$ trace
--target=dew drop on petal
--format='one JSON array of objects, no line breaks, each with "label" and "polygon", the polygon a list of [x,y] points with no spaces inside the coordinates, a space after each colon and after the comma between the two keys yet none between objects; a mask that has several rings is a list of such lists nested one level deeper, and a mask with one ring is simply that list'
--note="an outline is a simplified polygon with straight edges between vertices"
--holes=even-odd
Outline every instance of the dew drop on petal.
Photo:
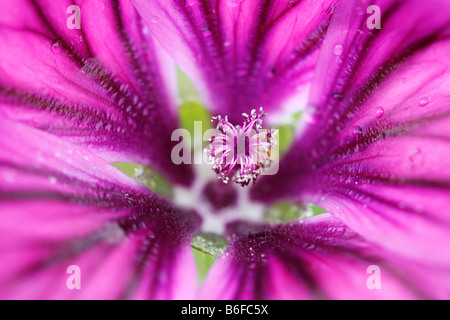
[{"label": "dew drop on petal", "polygon": [[356,7],[356,14],[360,16],[364,15],[365,13],[365,12],[362,7]]},{"label": "dew drop on petal", "polygon": [[209,27],[204,27],[200,30],[202,30],[203,37],[206,37],[204,38],[211,36],[212,33],[211,32],[208,28]]},{"label": "dew drop on petal", "polygon": [[151,18],[151,22],[153,23],[157,23],[159,20],[160,19],[156,16],[154,16]]},{"label": "dew drop on petal", "polygon": [[52,52],[55,53],[59,51],[60,51],[61,47],[61,44],[59,40],[54,40],[56,41],[53,41],[51,48]]},{"label": "dew drop on petal", "polygon": [[419,107],[425,107],[427,104],[428,106],[429,100],[427,97],[424,97],[420,99],[419,103]]},{"label": "dew drop on petal", "polygon": [[333,53],[338,56],[340,56],[342,54],[343,50],[343,49],[342,45],[338,44],[334,47],[334,49]]},{"label": "dew drop on petal", "polygon": [[413,167],[417,167],[418,168],[424,165],[424,155],[421,149],[422,148],[414,148],[408,157],[409,164]]},{"label": "dew drop on petal", "polygon": [[380,118],[384,115],[385,111],[383,107],[377,107],[375,111],[375,114],[376,118]]},{"label": "dew drop on petal", "polygon": [[342,100],[343,96],[341,93],[335,93],[331,96],[336,100]]},{"label": "dew drop on petal", "polygon": [[353,129],[353,136],[354,138],[358,138],[361,137],[362,133],[363,133],[363,129],[359,126],[354,126]]}]

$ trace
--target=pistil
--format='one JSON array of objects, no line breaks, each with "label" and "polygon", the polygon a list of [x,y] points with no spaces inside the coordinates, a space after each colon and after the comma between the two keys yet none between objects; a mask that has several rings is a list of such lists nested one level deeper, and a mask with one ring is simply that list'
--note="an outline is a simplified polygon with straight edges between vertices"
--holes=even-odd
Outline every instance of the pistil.
[{"label": "pistil", "polygon": [[210,164],[220,180],[227,184],[230,180],[243,186],[247,186],[251,181],[254,183],[263,170],[272,163],[271,157],[271,151],[276,147],[277,141],[274,137],[276,130],[272,129],[266,130],[262,129],[262,118],[266,115],[261,107],[258,114],[253,108],[250,115],[243,113],[244,121],[242,127],[238,125],[235,126],[229,122],[227,116],[223,117],[219,115],[212,118],[212,122],[218,122],[216,127],[218,134],[209,139],[210,143],[205,150]]}]

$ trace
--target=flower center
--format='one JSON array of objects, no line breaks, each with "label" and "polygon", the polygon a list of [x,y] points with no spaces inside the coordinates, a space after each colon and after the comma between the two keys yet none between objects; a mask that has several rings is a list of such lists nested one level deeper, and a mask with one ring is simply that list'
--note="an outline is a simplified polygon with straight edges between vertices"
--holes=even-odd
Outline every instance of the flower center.
[{"label": "flower center", "polygon": [[208,164],[204,163],[195,166],[196,176],[194,183],[190,187],[174,186],[173,193],[173,200],[176,205],[183,208],[194,210],[202,217],[203,221],[201,232],[219,235],[224,235],[226,225],[230,222],[240,220],[245,221],[262,222],[264,218],[265,205],[250,201],[249,188],[240,188],[235,184],[225,185],[218,180]]},{"label": "flower center", "polygon": [[208,202],[214,210],[213,213],[217,213],[220,210],[229,207],[235,207],[237,200],[237,191],[235,188],[231,188],[216,180],[213,180],[208,183],[205,186],[202,193],[204,197]]},{"label": "flower center", "polygon": [[270,158],[271,152],[276,146],[277,140],[273,138],[277,131],[272,129],[266,130],[262,129],[262,118],[266,115],[261,107],[259,113],[252,109],[250,117],[246,112],[242,114],[244,121],[242,127],[238,125],[235,126],[229,122],[227,117],[217,116],[212,118],[212,122],[217,121],[216,129],[218,133],[210,139],[210,143],[205,150],[209,163],[214,171],[226,185],[230,179],[243,187],[248,185],[252,180],[255,184],[257,178],[265,168],[269,167],[272,161]]}]

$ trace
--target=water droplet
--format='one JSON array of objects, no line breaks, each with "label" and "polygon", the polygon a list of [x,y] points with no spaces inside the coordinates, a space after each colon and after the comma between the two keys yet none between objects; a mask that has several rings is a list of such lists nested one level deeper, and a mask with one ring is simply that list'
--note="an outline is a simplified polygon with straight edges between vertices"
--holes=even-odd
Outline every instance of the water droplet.
[{"label": "water droplet", "polygon": [[357,7],[356,10],[357,15],[361,16],[365,14],[365,12],[362,7]]},{"label": "water droplet", "polygon": [[419,167],[423,166],[424,162],[424,155],[421,149],[419,148],[417,148],[412,151],[408,157],[409,162],[412,167]]},{"label": "water droplet", "polygon": [[154,16],[151,18],[151,22],[153,23],[157,23],[159,20],[160,19],[156,16]]},{"label": "water droplet", "polygon": [[320,202],[325,202],[323,201],[327,200],[328,196],[328,191],[327,193],[324,189],[322,192],[323,192],[320,199]]},{"label": "water droplet", "polygon": [[208,28],[209,27],[204,27],[200,30],[202,30],[203,37],[206,37],[204,38],[211,36],[212,33],[211,32]]},{"label": "water droplet", "polygon": [[427,97],[424,97],[420,99],[419,103],[419,107],[425,107],[427,104],[428,106],[429,100]]},{"label": "water droplet", "polygon": [[333,96],[333,98],[337,100],[341,100],[343,97],[343,95],[339,93],[334,93]]},{"label": "water droplet", "polygon": [[375,111],[375,114],[376,118],[380,118],[384,115],[385,111],[383,107],[377,107]]},{"label": "water droplet", "polygon": [[227,47],[231,45],[230,41],[226,41],[223,43],[224,47]]},{"label": "water droplet", "polygon": [[338,44],[337,44],[334,49],[333,53],[338,56],[340,56],[342,54],[343,50],[343,49],[342,45]]},{"label": "water droplet", "polygon": [[62,46],[61,45],[60,41],[59,40],[55,40],[52,44],[51,49],[54,53],[60,51]]},{"label": "water droplet", "polygon": [[354,126],[353,129],[353,137],[356,138],[360,138],[363,133],[363,129],[359,126]]},{"label": "water droplet", "polygon": [[288,4],[290,7],[294,7],[296,5],[295,1],[292,0],[288,2]]}]

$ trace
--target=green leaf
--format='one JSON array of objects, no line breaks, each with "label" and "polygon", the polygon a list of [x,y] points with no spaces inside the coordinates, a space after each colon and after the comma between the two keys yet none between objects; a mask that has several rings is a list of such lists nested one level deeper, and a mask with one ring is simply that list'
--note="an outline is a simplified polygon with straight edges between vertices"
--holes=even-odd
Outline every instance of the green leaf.
[{"label": "green leaf", "polygon": [[181,104],[179,107],[179,118],[181,127],[189,131],[192,140],[191,143],[192,148],[198,148],[203,146],[203,140],[201,145],[199,141],[194,141],[194,129],[195,121],[200,121],[202,125],[201,134],[203,139],[203,135],[206,130],[211,128],[211,115],[207,109],[201,103],[197,90],[190,80],[182,70],[178,67],[177,73],[178,79],[179,93],[181,100]]},{"label": "green leaf", "polygon": [[283,223],[295,221],[300,219],[304,217],[307,211],[307,207],[294,204],[286,201],[282,201],[270,206],[265,213],[264,218],[265,221],[273,223]]},{"label": "green leaf", "polygon": [[179,68],[177,68],[178,87],[179,91],[179,96],[182,100],[183,101],[199,101],[199,96],[197,91],[195,87],[186,74]]},{"label": "green leaf", "polygon": [[214,234],[208,233],[198,233],[192,238],[191,243],[192,248],[197,265],[198,275],[201,284],[204,279],[208,271],[213,264],[219,256],[223,253],[227,246],[227,241],[225,237]]},{"label": "green leaf", "polygon": [[291,222],[306,218],[328,212],[321,207],[314,205],[300,205],[286,201],[281,201],[270,206],[266,211],[264,216],[264,220],[271,223],[284,223]]},{"label": "green leaf", "polygon": [[140,167],[136,169],[135,178],[140,182],[156,193],[161,195],[167,198],[173,198],[173,191],[171,183],[163,176],[154,170],[149,168],[140,166]]},{"label": "green leaf", "polygon": [[280,125],[275,128],[279,130],[278,139],[280,156],[282,155],[288,150],[292,143],[294,138],[295,127],[296,127],[298,123],[301,116],[302,112],[299,112],[292,115],[290,121],[288,121],[288,123]]},{"label": "green leaf", "polygon": [[314,216],[324,213],[326,213],[328,212],[324,209],[316,205],[310,205],[310,209],[311,209]]},{"label": "green leaf", "polygon": [[203,282],[209,270],[216,260],[215,258],[210,255],[193,248],[192,250],[196,264],[197,268],[198,275],[199,285]]},{"label": "green leaf", "polygon": [[294,128],[290,125],[282,125],[275,128],[279,130],[278,137],[279,151],[280,155],[282,155],[287,151],[291,144],[293,139],[294,133]]},{"label": "green leaf", "polygon": [[136,170],[141,166],[139,165],[134,163],[124,162],[114,162],[116,163],[111,163],[112,165],[127,175],[133,178],[135,178],[135,174]]},{"label": "green leaf", "polygon": [[171,184],[165,177],[154,170],[134,163],[124,162],[116,162],[111,164],[118,169],[132,178],[135,179],[156,193],[168,198],[172,198],[173,192]]},{"label": "green leaf", "polygon": [[211,116],[209,112],[203,106],[203,105],[198,102],[192,101],[186,101],[181,104],[179,111],[180,123],[183,128],[188,130],[191,134],[192,137],[194,133],[194,121],[202,121],[202,135],[207,129],[211,128]]},{"label": "green leaf", "polygon": [[191,246],[197,250],[205,253],[217,258],[223,253],[227,246],[227,241],[225,237],[218,235],[210,233],[198,233],[192,238],[191,242]]}]

